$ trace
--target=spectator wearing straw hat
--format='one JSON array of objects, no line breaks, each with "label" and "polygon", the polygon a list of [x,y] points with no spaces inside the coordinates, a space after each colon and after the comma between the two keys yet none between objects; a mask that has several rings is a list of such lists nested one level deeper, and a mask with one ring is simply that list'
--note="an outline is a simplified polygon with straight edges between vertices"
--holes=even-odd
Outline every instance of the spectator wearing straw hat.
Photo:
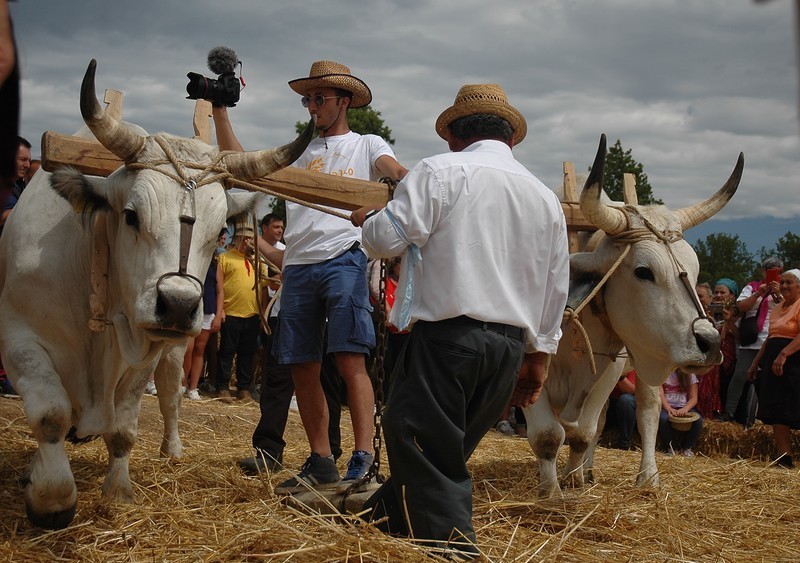
[{"label": "spectator wearing straw hat", "polygon": [[492,428],[509,402],[523,407],[535,402],[543,384],[547,357],[556,351],[568,289],[569,261],[565,219],[557,196],[512,156],[512,148],[524,139],[527,127],[523,115],[509,103],[501,87],[494,84],[463,85],[453,104],[438,117],[436,130],[453,151],[421,160],[398,186],[393,199],[382,211],[363,207],[352,214],[354,224],[363,225],[362,241],[371,257],[380,258],[403,254],[397,296],[389,320],[399,328],[414,327],[397,363],[383,419],[391,477],[368,502],[373,518],[389,517],[379,527],[427,541],[459,556],[477,554],[472,517],[472,483],[466,464],[482,437]]},{"label": "spectator wearing straw hat", "polygon": [[[376,343],[370,313],[366,272],[366,256],[360,248],[360,231],[345,219],[287,201],[287,226],[284,236],[286,250],[281,251],[259,241],[259,249],[268,259],[283,267],[281,310],[272,352],[278,362],[291,365],[298,405],[312,452],[298,474],[276,487],[276,494],[290,494],[313,488],[337,488],[342,491],[366,474],[373,461],[372,443],[374,408],[374,393],[364,360]],[[385,141],[376,135],[360,135],[350,130],[346,110],[367,106],[373,98],[366,82],[352,75],[348,67],[334,61],[317,61],[312,64],[309,75],[289,82],[291,89],[301,96],[300,102],[315,118],[319,136],[313,140],[294,166],[324,173],[369,180],[387,177],[398,180],[406,173]],[[345,382],[355,444],[345,477],[340,480],[328,435],[329,413],[320,378],[326,318],[327,322],[327,351],[335,355],[338,370]],[[218,140],[222,149],[243,150],[233,132],[224,107],[213,111]]]},{"label": "spectator wearing straw hat", "polygon": [[[236,226],[233,240],[234,248],[218,256],[218,269],[223,285],[224,300],[223,304],[224,316],[221,333],[216,384],[218,396],[223,402],[231,402],[229,387],[234,358],[236,355],[236,383],[238,399],[251,400],[251,389],[254,357],[257,351],[257,343],[260,326],[260,316],[256,296],[254,267],[247,254],[254,235],[252,227],[243,224]],[[267,281],[267,271],[260,265],[262,269],[262,283],[265,288]]]}]

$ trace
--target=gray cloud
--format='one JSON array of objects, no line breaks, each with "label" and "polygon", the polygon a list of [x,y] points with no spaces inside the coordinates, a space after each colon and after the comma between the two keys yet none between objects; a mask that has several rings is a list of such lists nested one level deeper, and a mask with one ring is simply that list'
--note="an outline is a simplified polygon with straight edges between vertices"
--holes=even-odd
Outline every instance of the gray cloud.
[{"label": "gray cloud", "polygon": [[231,117],[244,147],[258,148],[286,142],[294,133],[294,123],[307,115],[285,82],[307,74],[313,60],[328,58],[344,62],[373,88],[375,104],[394,133],[398,158],[409,167],[422,157],[447,149],[432,128],[437,115],[451,103],[460,85],[473,82],[499,82],[529,121],[529,137],[515,149],[516,156],[553,188],[561,183],[561,161],[572,160],[580,173],[590,164],[601,132],[621,141],[643,165],[656,194],[672,206],[684,206],[706,197],[726,180],[740,151],[746,154],[745,175],[738,194],[720,217],[737,218],[764,215],[783,217],[800,216],[800,198],[796,197],[800,150],[791,3],[714,0],[677,0],[581,2],[574,0],[523,2],[517,0],[479,1],[412,0],[404,1],[309,0],[295,3],[194,0],[190,2],[141,0],[137,2],[21,2],[12,4],[23,66],[23,134],[35,140],[46,130],[70,133],[81,127],[77,98],[80,81],[90,58],[98,58],[97,86],[125,91],[125,118],[150,130],[190,135],[194,103],[185,99],[186,71],[207,73],[206,52],[217,44],[233,47],[243,61],[247,86]]}]

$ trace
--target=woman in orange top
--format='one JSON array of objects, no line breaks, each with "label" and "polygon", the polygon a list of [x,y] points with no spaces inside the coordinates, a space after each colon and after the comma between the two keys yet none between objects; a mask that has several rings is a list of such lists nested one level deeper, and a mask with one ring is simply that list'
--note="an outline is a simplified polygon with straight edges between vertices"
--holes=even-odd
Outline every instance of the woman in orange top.
[{"label": "woman in orange top", "polygon": [[758,393],[759,399],[758,418],[766,424],[772,424],[778,457],[777,463],[790,468],[794,466],[791,455],[791,429],[800,429],[800,354],[796,353],[800,350],[800,270],[793,269],[783,273],[780,282],[780,289],[783,301],[771,310],[768,337],[759,351],[748,372],[748,377],[753,379],[758,371]]}]

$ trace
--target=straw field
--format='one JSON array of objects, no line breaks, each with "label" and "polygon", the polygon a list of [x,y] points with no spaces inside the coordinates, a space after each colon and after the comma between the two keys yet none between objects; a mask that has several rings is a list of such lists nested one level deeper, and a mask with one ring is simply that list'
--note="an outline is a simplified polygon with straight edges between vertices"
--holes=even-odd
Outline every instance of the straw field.
[{"label": "straw field", "polygon": [[[179,461],[160,459],[157,452],[162,429],[156,398],[143,398],[139,440],[131,456],[131,475],[136,496],[135,504],[110,503],[99,497],[107,459],[103,440],[67,448],[79,491],[77,516],[66,530],[45,531],[32,527],[26,519],[18,479],[36,446],[29,433],[20,399],[0,398],[0,560],[25,562],[84,561],[396,561],[438,560],[438,556],[407,539],[388,537],[353,517],[316,516],[287,506],[271,492],[287,472],[255,478],[243,476],[235,462],[250,451],[250,439],[259,414],[256,403],[224,405],[212,400],[183,403],[180,427],[186,455]],[[695,458],[657,456],[661,475],[659,488],[636,488],[634,484],[640,453],[598,448],[595,471],[596,483],[581,490],[569,489],[558,499],[543,501],[536,499],[537,466],[526,440],[489,432],[470,463],[474,478],[475,525],[485,561],[800,561],[800,480],[797,472],[768,466],[772,432],[761,425],[744,433],[737,425],[708,422]],[[307,445],[296,411],[290,414],[285,461],[289,467],[298,468],[307,454]]]}]

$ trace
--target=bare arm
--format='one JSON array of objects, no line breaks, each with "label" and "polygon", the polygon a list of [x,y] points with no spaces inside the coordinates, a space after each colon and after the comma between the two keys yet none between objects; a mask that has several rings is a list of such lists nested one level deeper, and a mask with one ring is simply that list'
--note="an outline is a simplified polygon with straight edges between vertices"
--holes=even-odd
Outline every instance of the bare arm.
[{"label": "bare arm", "polygon": [[383,155],[375,161],[375,166],[381,175],[381,176],[390,178],[396,181],[399,181],[404,178],[408,171],[408,170],[401,165],[393,158],[387,155]]},{"label": "bare arm", "polygon": [[[783,348],[774,361],[772,367],[773,372],[778,376],[782,376],[784,372],[784,366],[787,358],[800,350],[800,334],[799,334]],[[762,346],[763,351],[764,346]]]},{"label": "bare arm", "polygon": [[244,149],[234,134],[227,110],[226,106],[218,107],[214,106],[212,109],[212,116],[215,126],[217,141],[220,150],[229,150],[239,152],[244,152]]},{"label": "bare arm", "polygon": [[11,73],[15,65],[16,56],[14,46],[11,29],[10,17],[7,0],[0,0],[0,84],[4,83]]},{"label": "bare arm", "polygon": [[676,412],[677,416],[686,416],[690,411],[693,408],[697,405],[698,399],[698,389],[699,385],[696,383],[689,385],[688,395],[687,398],[687,402],[684,407],[683,407]]},{"label": "bare arm", "polygon": [[659,395],[663,409],[667,411],[667,413],[671,414],[675,411],[667,401],[663,388],[663,386],[659,386]]},{"label": "bare arm", "polygon": [[[221,268],[218,266],[216,271],[217,291],[216,293],[217,299],[215,318],[212,322],[212,332],[218,332],[222,324],[225,320],[224,301],[224,276]],[[217,328],[214,330],[215,324]]]},{"label": "bare arm", "polygon": [[283,267],[284,250],[278,249],[268,243],[260,237],[257,237],[256,242],[257,242],[258,250],[268,260],[280,268]]},{"label": "bare arm", "polygon": [[621,392],[625,394],[635,394],[635,384],[629,380],[626,374],[617,384],[617,389]]}]

